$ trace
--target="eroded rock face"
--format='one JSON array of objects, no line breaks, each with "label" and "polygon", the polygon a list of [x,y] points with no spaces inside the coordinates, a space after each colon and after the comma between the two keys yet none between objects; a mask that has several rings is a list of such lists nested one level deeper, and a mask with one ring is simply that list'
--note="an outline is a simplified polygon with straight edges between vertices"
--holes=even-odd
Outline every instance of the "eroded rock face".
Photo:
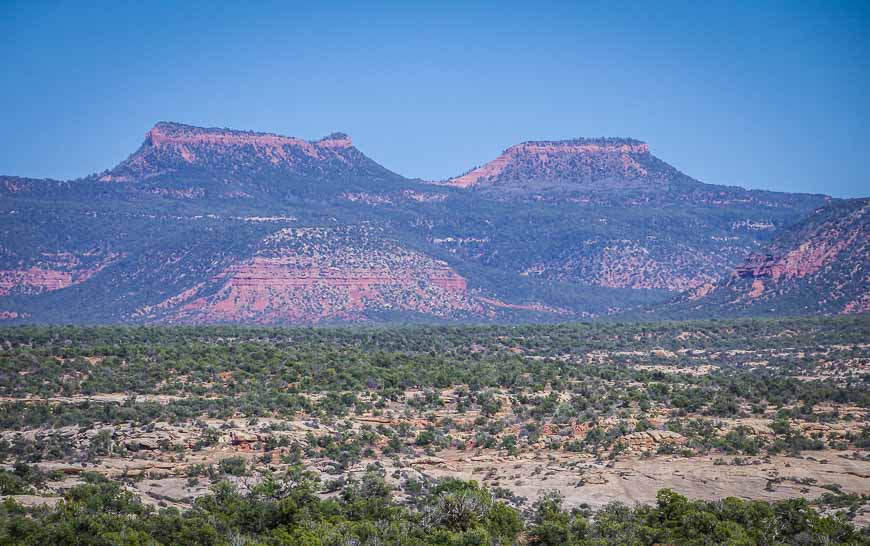
[{"label": "eroded rock face", "polygon": [[370,312],[407,311],[448,318],[464,314],[486,314],[493,306],[470,295],[465,279],[445,263],[382,238],[380,232],[362,228],[285,228],[266,238],[257,253],[249,259],[235,263],[214,277],[211,283],[198,286],[143,311],[143,316],[150,318],[164,317],[176,322],[229,322],[241,320],[260,323],[317,322],[366,318]]},{"label": "eroded rock face", "polygon": [[736,267],[730,277],[687,298],[699,309],[712,305],[739,310],[763,307],[784,312],[789,309],[798,314],[821,311],[832,313],[861,313],[870,310],[870,203],[864,198],[833,204],[818,210],[803,222],[792,228],[771,243],[761,252],[753,253],[740,265]]},{"label": "eroded rock face", "polygon": [[738,276],[742,278],[749,278],[770,277],[774,268],[779,259],[770,254],[757,254],[751,256],[742,264],[736,267],[735,271]]},{"label": "eroded rock face", "polygon": [[651,431],[635,432],[628,434],[621,439],[630,451],[653,451],[664,445],[684,445],[686,441],[685,437],[675,432],[667,431],[649,430]]},{"label": "eroded rock face", "polygon": [[[846,252],[868,235],[862,225],[855,225],[841,231],[832,226],[830,228],[817,233],[812,237],[802,242],[798,246],[781,255],[770,253],[752,255],[742,264],[735,269],[737,275],[744,278],[769,277],[773,279],[784,279],[802,278],[820,271],[827,265],[839,259],[841,253]],[[866,212],[867,206],[859,212],[863,216]]]},{"label": "eroded rock face", "polygon": [[17,295],[35,295],[62,289],[77,284],[83,283],[121,257],[119,254],[99,252],[73,253],[44,253],[32,265],[18,269],[10,269],[0,270],[0,296]]},{"label": "eroded rock face", "polygon": [[[763,279],[768,277],[772,286],[823,274],[827,271],[833,273],[835,266],[845,265],[847,270],[841,272],[856,276],[858,281],[868,281],[867,273],[862,271],[870,258],[870,202],[857,202],[839,214],[817,222],[811,217],[807,225],[794,237],[775,242],[767,253],[752,255],[740,266],[735,269],[736,275],[741,278]],[[860,301],[866,293],[866,285],[864,292],[855,301]],[[753,297],[761,296],[764,291],[757,291]]]},{"label": "eroded rock face", "polygon": [[0,271],[0,295],[8,295],[14,292],[29,295],[65,288],[73,284],[72,273],[65,271],[60,271],[35,267],[21,270],[10,270]]}]

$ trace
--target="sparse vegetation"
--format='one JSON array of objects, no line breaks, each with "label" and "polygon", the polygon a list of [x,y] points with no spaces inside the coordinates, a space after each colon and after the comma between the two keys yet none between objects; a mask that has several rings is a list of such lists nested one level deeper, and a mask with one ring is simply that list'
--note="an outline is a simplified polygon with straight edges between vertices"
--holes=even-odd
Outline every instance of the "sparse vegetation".
[{"label": "sparse vegetation", "polygon": [[[95,519],[104,505],[120,506],[93,537],[126,536],[175,544],[188,531],[209,543],[255,542],[333,544],[380,539],[381,543],[676,544],[812,542],[827,528],[830,543],[861,543],[867,514],[867,479],[852,474],[868,464],[866,317],[602,325],[296,329],[246,328],[17,327],[0,330],[3,381],[0,385],[0,494],[11,496],[2,513],[7,542],[46,541],[68,527],[71,512]],[[625,504],[587,503],[611,487],[615,480],[627,480],[636,497],[624,497]],[[729,500],[715,503],[705,482],[713,475],[724,494],[779,499],[773,504]],[[663,483],[700,500],[654,493]],[[662,512],[678,509],[683,526],[675,527]],[[776,518],[803,514],[790,531]],[[460,473],[472,476],[480,486],[449,480]],[[59,500],[67,499],[52,509],[21,507]],[[758,522],[736,517],[745,511],[758,510]],[[276,516],[292,504],[301,516]],[[205,526],[196,534],[179,521]],[[743,478],[728,477],[740,466]]]}]

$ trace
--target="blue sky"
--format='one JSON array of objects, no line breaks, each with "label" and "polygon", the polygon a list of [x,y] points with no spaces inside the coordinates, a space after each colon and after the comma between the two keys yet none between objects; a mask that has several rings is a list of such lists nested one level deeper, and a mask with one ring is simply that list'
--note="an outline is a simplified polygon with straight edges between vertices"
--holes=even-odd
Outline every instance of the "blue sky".
[{"label": "blue sky", "polygon": [[441,180],[493,159],[506,147],[525,140],[597,136],[631,136],[647,141],[655,154],[694,177],[707,182],[789,191],[821,192],[841,196],[870,196],[866,162],[870,141],[870,2],[431,2],[302,2],[54,2],[0,0],[0,174],[63,178],[78,177],[113,166],[139,146],[146,131],[159,120],[273,132],[314,139],[335,131],[348,132],[361,150],[389,168],[407,176]]}]

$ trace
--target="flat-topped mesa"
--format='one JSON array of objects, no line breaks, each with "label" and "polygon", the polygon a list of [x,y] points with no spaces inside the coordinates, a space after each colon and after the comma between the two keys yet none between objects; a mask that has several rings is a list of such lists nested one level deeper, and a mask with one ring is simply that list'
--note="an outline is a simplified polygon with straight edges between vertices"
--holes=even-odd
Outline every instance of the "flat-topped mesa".
[{"label": "flat-topped mesa", "polygon": [[307,141],[299,138],[268,133],[236,130],[220,128],[204,128],[171,122],[158,122],[147,134],[145,143],[155,147],[190,144],[250,145],[271,146],[299,146],[305,148],[313,146],[336,147],[348,147],[353,146],[350,137],[343,133],[334,133],[317,141]]},{"label": "flat-topped mesa", "polygon": [[648,144],[637,139],[617,137],[608,137],[586,138],[581,137],[567,140],[548,141],[527,141],[508,148],[506,152],[513,150],[521,150],[541,153],[552,152],[589,153],[649,153]]},{"label": "flat-topped mesa", "polygon": [[644,164],[651,158],[647,144],[638,140],[627,138],[603,138],[580,138],[558,141],[529,141],[518,144],[507,149],[496,159],[463,175],[447,180],[446,184],[459,187],[494,185],[510,180],[514,182],[537,181],[593,182],[598,179],[611,178],[640,179],[650,175]]},{"label": "flat-topped mesa", "polygon": [[270,133],[234,130],[222,128],[205,128],[170,122],[159,122],[148,132],[142,145],[136,152],[110,172],[99,179],[106,181],[125,181],[148,177],[185,167],[218,167],[263,166],[286,167],[302,161],[313,161],[338,159],[345,163],[350,160],[344,153],[355,150],[349,136],[343,133],[334,133],[319,140],[313,141]]}]

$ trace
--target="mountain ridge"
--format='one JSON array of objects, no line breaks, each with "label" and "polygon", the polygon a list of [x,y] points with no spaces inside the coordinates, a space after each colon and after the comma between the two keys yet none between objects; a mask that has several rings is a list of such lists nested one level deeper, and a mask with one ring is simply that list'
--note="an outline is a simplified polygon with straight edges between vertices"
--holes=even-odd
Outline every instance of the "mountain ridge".
[{"label": "mountain ridge", "polygon": [[[646,304],[667,302],[679,293],[712,284],[797,221],[833,199],[826,196],[775,192],[702,184],[653,155],[645,142],[629,138],[578,138],[560,141],[528,141],[508,148],[504,168],[466,187],[406,178],[375,162],[356,148],[347,134],[335,133],[314,141],[274,134],[160,122],[149,130],[140,148],[113,168],[75,181],[47,181],[0,176],[0,287],[0,316],[13,321],[192,322],[321,323],[380,320],[493,321],[559,321],[612,314]],[[263,249],[280,233],[296,235],[281,238],[280,248]]]},{"label": "mountain ridge", "polygon": [[[67,184],[79,181],[128,181],[136,179],[116,178],[117,172],[128,167],[130,163],[142,162],[140,156],[152,148],[169,147],[175,149],[185,162],[191,163],[195,156],[183,157],[189,153],[179,148],[187,144],[213,144],[279,147],[283,145],[299,147],[311,153],[315,148],[334,149],[353,149],[368,160],[374,162],[355,147],[350,136],[343,132],[334,132],[319,139],[310,140],[276,133],[218,127],[205,127],[170,121],[158,121],[146,132],[143,142],[138,149],[111,169],[73,179],[36,178],[16,175],[0,175],[5,184],[12,184],[14,180],[31,183]],[[454,183],[495,162],[514,151],[542,151],[572,149],[580,152],[637,154],[650,156],[672,174],[684,177],[704,186],[754,192],[784,195],[803,195],[830,198],[822,193],[792,193],[761,189],[748,189],[738,185],[705,184],[692,179],[680,171],[662,161],[651,153],[647,142],[631,137],[577,137],[555,140],[528,140],[509,146],[495,159],[481,166],[473,168],[460,175],[439,181],[428,181],[399,174],[379,165],[383,169],[407,181],[418,181],[434,185],[441,185],[465,188],[473,186],[477,183]],[[278,162],[278,158],[269,158],[274,162]]]}]

